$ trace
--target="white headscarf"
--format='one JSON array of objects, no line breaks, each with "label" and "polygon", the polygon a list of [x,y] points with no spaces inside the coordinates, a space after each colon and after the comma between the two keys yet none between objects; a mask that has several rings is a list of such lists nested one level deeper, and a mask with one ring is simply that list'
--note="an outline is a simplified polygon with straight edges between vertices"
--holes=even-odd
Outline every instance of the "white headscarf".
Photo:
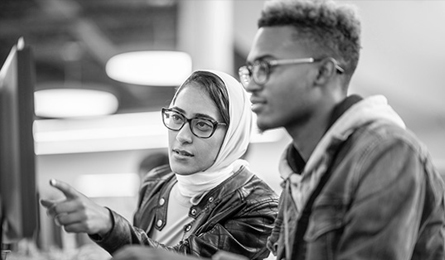
[{"label": "white headscarf", "polygon": [[213,164],[209,168],[204,171],[195,173],[187,176],[176,174],[179,192],[184,196],[193,198],[201,195],[215,187],[228,178],[243,165],[247,166],[248,163],[240,158],[246,151],[250,141],[250,135],[252,131],[252,117],[251,104],[247,93],[239,82],[230,75],[223,72],[211,70],[200,70],[209,72],[219,77],[223,82],[227,90],[229,101],[229,110],[230,122],[223,142],[219,152]]}]

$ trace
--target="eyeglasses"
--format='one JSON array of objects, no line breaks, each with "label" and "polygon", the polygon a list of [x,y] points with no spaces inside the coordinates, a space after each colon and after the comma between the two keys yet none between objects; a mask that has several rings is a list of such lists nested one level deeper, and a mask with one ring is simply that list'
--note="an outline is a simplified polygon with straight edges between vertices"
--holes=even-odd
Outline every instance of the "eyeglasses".
[{"label": "eyeglasses", "polygon": [[[261,85],[265,84],[267,81],[271,72],[271,68],[277,66],[283,65],[300,64],[318,62],[323,59],[305,58],[299,59],[293,59],[271,60],[256,60],[252,65],[248,65],[244,66],[239,69],[239,74],[240,80],[243,86],[247,88],[252,79],[256,84]],[[341,74],[344,73],[344,69],[338,65],[335,59],[331,58],[334,62],[337,73]]]},{"label": "eyeglasses", "polygon": [[226,125],[226,123],[221,123],[211,119],[199,117],[195,117],[190,119],[185,117],[184,115],[178,112],[171,109],[166,108],[162,108],[162,113],[163,123],[168,129],[173,131],[177,131],[181,130],[184,125],[188,122],[191,131],[195,136],[204,139],[209,138],[213,135],[219,125]]}]

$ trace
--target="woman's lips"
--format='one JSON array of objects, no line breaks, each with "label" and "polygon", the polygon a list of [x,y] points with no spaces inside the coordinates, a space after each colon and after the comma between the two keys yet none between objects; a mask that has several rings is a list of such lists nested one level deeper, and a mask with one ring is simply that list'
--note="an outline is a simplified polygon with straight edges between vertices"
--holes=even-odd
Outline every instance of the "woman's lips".
[{"label": "woman's lips", "polygon": [[185,150],[175,149],[173,149],[173,152],[181,156],[184,156],[193,157],[194,155]]}]

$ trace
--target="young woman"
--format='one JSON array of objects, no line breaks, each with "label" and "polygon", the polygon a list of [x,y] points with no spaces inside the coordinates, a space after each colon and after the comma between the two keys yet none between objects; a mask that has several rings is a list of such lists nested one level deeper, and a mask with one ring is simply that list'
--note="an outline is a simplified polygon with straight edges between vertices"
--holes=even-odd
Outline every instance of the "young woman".
[{"label": "young woman", "polygon": [[41,204],[48,208],[48,213],[69,232],[84,232],[89,234],[91,239],[112,254],[125,245],[140,244],[201,257],[209,257],[221,250],[243,255],[251,259],[262,259],[267,257],[269,253],[266,247],[267,238],[270,234],[277,211],[278,202],[276,194],[269,186],[250,171],[247,162],[240,159],[248,148],[252,124],[252,115],[248,96],[239,82],[229,75],[221,72],[200,70],[193,73],[178,89],[169,107],[162,109],[163,124],[168,128],[169,144],[169,165],[159,167],[148,173],[141,188],[138,208],[132,224],[114,211],[95,204],[66,184],[59,181],[52,181],[52,185],[65,193],[67,199],[59,203],[43,200]]}]

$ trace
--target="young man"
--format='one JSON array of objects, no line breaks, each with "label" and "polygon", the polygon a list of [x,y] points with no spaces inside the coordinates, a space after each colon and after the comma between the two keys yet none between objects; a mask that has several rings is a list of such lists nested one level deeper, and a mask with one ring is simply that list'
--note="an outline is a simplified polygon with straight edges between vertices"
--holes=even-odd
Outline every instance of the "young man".
[{"label": "young man", "polygon": [[423,145],[406,129],[402,120],[387,103],[383,95],[364,98],[355,95],[347,96],[349,82],[358,64],[360,45],[360,22],[352,10],[345,6],[338,6],[331,2],[313,1],[283,1],[267,1],[258,24],[259,28],[247,59],[247,65],[240,69],[240,78],[245,88],[251,93],[252,109],[257,115],[257,125],[263,131],[284,126],[293,140],[283,155],[279,170],[285,184],[280,201],[280,211],[273,234],[269,239],[269,249],[280,259],[444,259],[445,214],[444,207],[444,185]]}]

